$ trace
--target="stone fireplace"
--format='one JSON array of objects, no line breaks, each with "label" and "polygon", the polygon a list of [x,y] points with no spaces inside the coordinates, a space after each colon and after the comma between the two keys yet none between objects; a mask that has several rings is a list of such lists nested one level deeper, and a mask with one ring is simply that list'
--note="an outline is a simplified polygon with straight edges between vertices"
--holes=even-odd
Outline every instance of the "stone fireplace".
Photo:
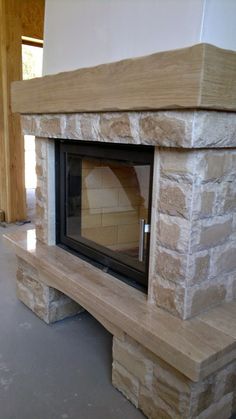
[{"label": "stone fireplace", "polygon": [[[220,95],[206,105],[189,104],[178,106],[179,95],[174,91],[174,98],[168,99],[168,89],[174,90],[173,85],[166,85],[168,105],[140,104],[120,107],[99,105],[101,110],[79,104],[85,94],[82,89],[77,110],[69,106],[52,110],[49,98],[45,105],[39,103],[28,108],[19,93],[20,88],[27,97],[27,88],[33,95],[40,92],[40,80],[16,83],[13,92],[13,108],[21,113],[23,134],[36,135],[37,186],[36,195],[36,229],[32,231],[8,235],[8,239],[15,247],[18,260],[17,289],[18,297],[40,317],[49,323],[86,309],[114,335],[112,377],[113,384],[149,418],[229,418],[236,409],[236,304],[236,133],[235,114],[236,106],[225,86],[229,105],[220,103]],[[73,248],[78,251],[77,256],[67,251],[79,237],[83,246],[95,241],[98,258],[107,250],[100,266],[80,256],[81,248]],[[130,281],[130,271],[139,278],[146,278],[146,294],[125,282],[126,270]],[[199,46],[190,48],[188,67],[181,61],[176,61],[182,70],[188,68],[191,76]],[[69,169],[62,168],[57,152],[70,154]],[[144,249],[140,249],[140,219],[149,226],[143,239]],[[129,72],[129,62],[132,71],[135,59],[115,64]],[[150,57],[161,67],[166,56],[161,53]],[[123,266],[120,270],[108,261],[108,256]],[[108,65],[97,67],[107,76]],[[43,78],[47,90],[49,80],[57,75]],[[97,147],[99,160],[94,161],[94,151]],[[162,75],[164,79],[169,64],[168,59]],[[78,70],[79,81],[86,70]],[[117,281],[117,270],[122,277],[122,281]],[[121,168],[121,150],[125,155]],[[96,78],[96,68],[89,76]],[[236,77],[230,72],[234,87]],[[222,50],[222,56],[229,60],[226,52]],[[141,59],[150,64],[148,56]],[[68,194],[67,206],[62,205]],[[60,248],[59,244],[66,245],[68,249]],[[147,166],[150,162],[151,166],[147,176]],[[177,54],[172,51],[174,63]],[[56,226],[62,222],[59,233]],[[200,85],[202,97],[205,89]],[[235,53],[229,58],[235,61]],[[122,258],[125,254],[126,268]],[[144,156],[147,151],[148,163]],[[67,238],[63,244],[62,236]]]}]

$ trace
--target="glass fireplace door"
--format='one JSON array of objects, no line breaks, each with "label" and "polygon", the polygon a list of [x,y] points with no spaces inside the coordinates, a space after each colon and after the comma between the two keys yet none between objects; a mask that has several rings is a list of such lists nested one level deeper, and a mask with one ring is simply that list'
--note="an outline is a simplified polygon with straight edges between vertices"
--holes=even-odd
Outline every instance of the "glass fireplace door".
[{"label": "glass fireplace door", "polygon": [[61,168],[60,185],[64,185],[60,200],[62,234],[60,234],[60,241],[94,261],[126,278],[147,286],[147,276],[149,245],[151,182],[152,174],[152,148],[146,147],[135,148],[128,146],[120,146],[95,144],[91,145],[62,143],[60,149],[60,164]]}]

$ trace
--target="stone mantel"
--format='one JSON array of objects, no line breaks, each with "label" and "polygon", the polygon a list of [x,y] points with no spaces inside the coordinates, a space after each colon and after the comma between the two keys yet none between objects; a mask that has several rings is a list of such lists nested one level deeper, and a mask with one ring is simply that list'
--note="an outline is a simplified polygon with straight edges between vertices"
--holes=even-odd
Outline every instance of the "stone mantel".
[{"label": "stone mantel", "polygon": [[157,53],[139,58],[123,60],[118,62],[57,74],[20,82],[13,82],[12,87],[12,110],[23,114],[89,112],[122,111],[172,109],[208,109],[236,111],[236,52],[221,49],[209,44],[198,44],[187,48]]}]

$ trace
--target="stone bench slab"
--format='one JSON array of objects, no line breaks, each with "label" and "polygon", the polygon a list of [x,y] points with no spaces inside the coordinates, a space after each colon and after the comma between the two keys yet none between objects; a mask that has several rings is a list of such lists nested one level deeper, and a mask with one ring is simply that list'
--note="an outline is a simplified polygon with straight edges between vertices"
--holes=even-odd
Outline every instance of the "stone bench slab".
[{"label": "stone bench slab", "polygon": [[[183,321],[156,307],[149,302],[146,295],[109,275],[86,262],[56,246],[49,246],[35,240],[35,230],[13,232],[5,235],[5,239],[13,245],[17,256],[36,267],[41,274],[40,280],[47,285],[60,291],[78,303],[99,320],[110,330],[114,329],[126,333],[149,350],[192,380],[197,381],[207,376],[232,361],[236,358],[236,322],[232,322],[229,328],[227,315],[232,317],[232,309],[235,313],[236,302],[229,304],[229,312],[225,315],[226,321],[224,327],[223,320],[220,325],[212,320],[217,317],[217,310],[221,313],[223,307],[215,308],[213,316],[210,311],[204,315],[189,320]],[[224,312],[227,313],[227,305],[224,305]]]}]

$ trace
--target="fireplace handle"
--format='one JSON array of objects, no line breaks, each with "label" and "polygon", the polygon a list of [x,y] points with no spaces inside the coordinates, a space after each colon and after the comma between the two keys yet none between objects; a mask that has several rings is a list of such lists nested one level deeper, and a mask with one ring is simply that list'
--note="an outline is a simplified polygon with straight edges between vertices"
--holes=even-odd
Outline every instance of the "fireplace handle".
[{"label": "fireplace handle", "polygon": [[149,233],[150,231],[150,225],[148,224],[146,224],[145,219],[140,219],[140,223],[139,238],[139,258],[138,258],[140,262],[142,262],[144,261],[144,257],[145,239],[145,233]]}]

